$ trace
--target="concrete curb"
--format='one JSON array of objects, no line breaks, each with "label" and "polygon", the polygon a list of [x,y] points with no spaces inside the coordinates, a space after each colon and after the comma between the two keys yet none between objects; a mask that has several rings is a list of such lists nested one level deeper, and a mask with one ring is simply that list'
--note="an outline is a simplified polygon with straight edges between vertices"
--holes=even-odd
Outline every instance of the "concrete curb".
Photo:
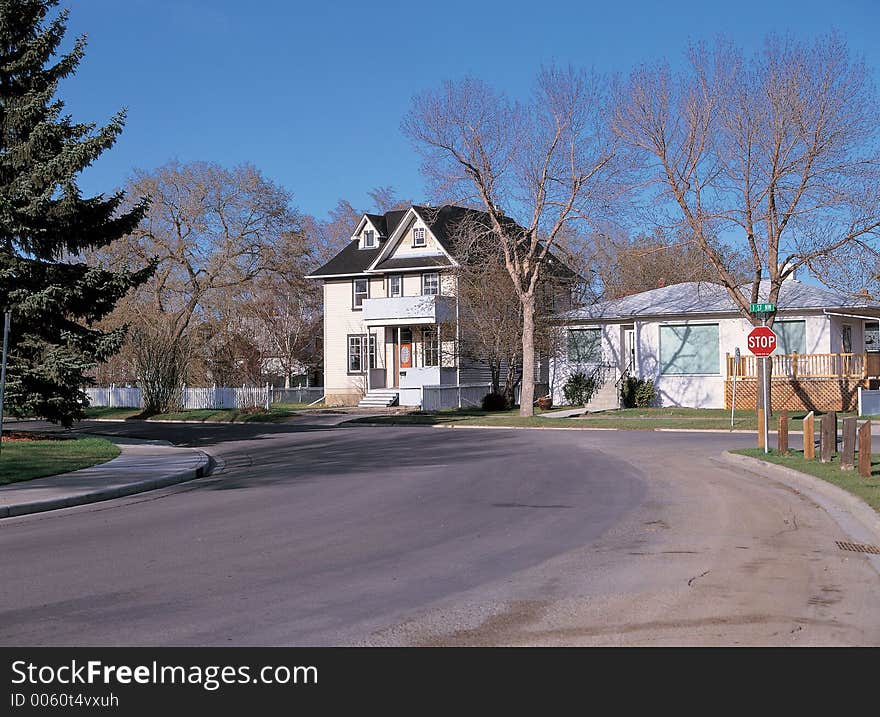
[{"label": "concrete curb", "polygon": [[880,543],[880,514],[860,498],[833,484],[806,473],[755,458],[726,451],[720,457],[725,462],[766,478],[779,482],[801,493],[805,494],[818,503],[835,518],[834,511],[829,509],[829,503],[838,510],[854,518],[871,537],[866,539],[865,533],[850,536],[859,541]]},{"label": "concrete curb", "polygon": [[[197,424],[220,425],[284,425],[287,420],[274,422],[244,421],[182,420],[146,419],[123,419],[101,418],[86,418],[82,421],[95,422],[126,423],[139,423],[178,424]],[[288,418],[294,418],[297,416],[289,416]]]},{"label": "concrete curb", "polygon": [[[11,506],[0,507],[0,518],[13,517],[77,506],[119,498],[173,485],[206,476],[211,472],[213,461],[209,455],[201,451],[197,451],[201,457],[197,466],[162,477],[133,482],[125,485],[106,488],[54,499],[21,503]],[[111,465],[114,459],[103,465]]]}]

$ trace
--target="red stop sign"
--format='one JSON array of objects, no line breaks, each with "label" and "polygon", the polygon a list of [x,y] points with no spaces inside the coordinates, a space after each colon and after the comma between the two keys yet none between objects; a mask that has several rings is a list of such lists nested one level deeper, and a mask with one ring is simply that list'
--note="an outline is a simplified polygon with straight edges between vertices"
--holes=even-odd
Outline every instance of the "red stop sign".
[{"label": "red stop sign", "polygon": [[749,334],[747,338],[747,347],[753,354],[759,357],[766,357],[772,354],[777,345],[777,337],[770,327],[761,326],[753,329]]}]

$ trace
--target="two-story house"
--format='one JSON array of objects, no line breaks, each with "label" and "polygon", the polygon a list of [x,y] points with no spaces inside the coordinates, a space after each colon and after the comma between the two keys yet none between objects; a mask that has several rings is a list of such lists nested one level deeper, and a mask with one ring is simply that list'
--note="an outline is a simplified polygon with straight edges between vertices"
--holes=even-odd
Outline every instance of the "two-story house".
[{"label": "two-story house", "polygon": [[[384,405],[423,406],[424,387],[470,386],[487,383],[487,368],[476,361],[461,361],[455,348],[460,340],[459,306],[456,299],[457,228],[467,221],[486,221],[484,213],[448,204],[438,208],[415,206],[381,215],[365,214],[358,224],[350,241],[336,256],[309,276],[323,281],[324,305],[324,384],[326,405]],[[546,384],[547,362],[543,361],[536,382]]]}]

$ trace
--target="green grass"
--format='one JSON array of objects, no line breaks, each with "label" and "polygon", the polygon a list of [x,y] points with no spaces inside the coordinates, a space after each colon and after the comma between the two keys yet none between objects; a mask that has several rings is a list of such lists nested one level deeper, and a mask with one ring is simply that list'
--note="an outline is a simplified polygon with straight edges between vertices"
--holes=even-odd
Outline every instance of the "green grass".
[{"label": "green grass", "polygon": [[308,404],[298,403],[275,403],[268,412],[264,410],[252,411],[233,409],[203,409],[185,410],[148,416],[143,415],[140,409],[96,407],[86,409],[86,418],[107,418],[119,420],[141,419],[164,420],[211,421],[230,422],[279,422],[306,408]]},{"label": "green grass", "polygon": [[[611,428],[627,430],[679,429],[730,430],[730,411],[725,409],[663,408],[643,409],[625,409],[593,414],[583,418],[563,418],[551,419],[539,417],[542,411],[536,409],[536,417],[520,417],[517,409],[495,412],[487,412],[476,409],[454,409],[429,413],[418,412],[388,416],[372,416],[356,419],[352,422],[370,423],[390,425],[434,425],[455,424],[481,426],[583,428]],[[740,410],[734,414],[734,430],[757,430],[757,419],[754,411]],[[797,431],[801,429],[800,421],[807,412],[789,412],[789,431]],[[771,430],[775,430],[776,420],[776,415],[771,420]],[[849,414],[838,414],[842,417]]]},{"label": "green grass", "polygon": [[140,409],[130,408],[88,407],[85,411],[86,418],[105,418],[123,420],[131,417],[136,416],[140,413]]},{"label": "green grass", "polygon": [[67,440],[4,441],[0,453],[0,484],[7,484],[76,470],[105,462],[119,455],[120,449],[109,441],[99,438],[87,437]]},{"label": "green grass", "polygon": [[875,510],[880,512],[880,454],[872,454],[872,469],[870,478],[859,477],[857,470],[841,471],[839,454],[834,454],[831,461],[825,464],[815,460],[805,460],[801,451],[792,451],[787,455],[781,455],[772,450],[766,455],[758,447],[733,451],[733,452],[785,466],[814,476],[840,487],[861,498]]}]

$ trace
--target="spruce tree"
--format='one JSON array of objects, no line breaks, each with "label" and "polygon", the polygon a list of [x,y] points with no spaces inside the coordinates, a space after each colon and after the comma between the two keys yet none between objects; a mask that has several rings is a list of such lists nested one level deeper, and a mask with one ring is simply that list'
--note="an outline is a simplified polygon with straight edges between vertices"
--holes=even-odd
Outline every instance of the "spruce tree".
[{"label": "spruce tree", "polygon": [[0,5],[0,309],[7,307],[13,312],[5,400],[8,411],[15,415],[39,416],[68,426],[83,415],[88,370],[118,350],[124,337],[124,329],[103,332],[96,325],[130,289],[148,279],[151,269],[135,271],[95,268],[82,260],[83,253],[106,245],[134,230],[146,209],[144,201],[125,209],[123,192],[84,198],[77,187],[77,175],[115,142],[123,127],[124,111],[118,112],[105,127],[73,121],[56,95],[59,81],[73,75],[84,54],[85,38],[80,36],[69,53],[59,54],[58,49],[66,31],[67,11],[55,12],[58,0],[1,0]]}]

